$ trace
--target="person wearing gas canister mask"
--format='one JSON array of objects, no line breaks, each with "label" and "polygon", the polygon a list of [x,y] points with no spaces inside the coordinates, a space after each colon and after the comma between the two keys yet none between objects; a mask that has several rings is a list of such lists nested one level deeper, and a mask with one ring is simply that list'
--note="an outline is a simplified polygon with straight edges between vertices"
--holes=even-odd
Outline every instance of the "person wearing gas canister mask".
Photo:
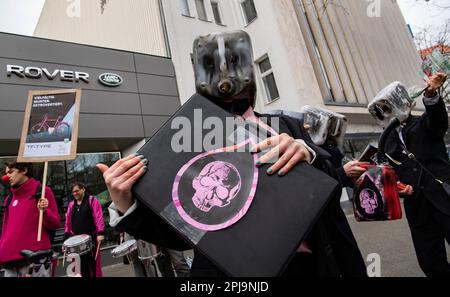
[{"label": "person wearing gas canister mask", "polygon": [[393,83],[381,91],[368,106],[370,112],[382,127],[386,128],[395,117],[402,124],[388,136],[386,143],[386,153],[391,164],[395,169],[400,181],[408,185],[400,194],[404,197],[404,205],[418,261],[421,268],[427,276],[450,276],[450,265],[447,260],[446,254],[445,241],[450,244],[450,198],[448,190],[450,179],[450,164],[444,140],[448,127],[448,113],[439,91],[447,78],[445,74],[439,73],[430,78],[423,99],[426,111],[420,116],[411,116],[411,111],[415,105],[404,86],[398,82]]},{"label": "person wearing gas canister mask", "polygon": [[366,171],[365,166],[370,164],[367,162],[361,162],[356,160],[348,162],[343,165],[344,156],[342,152],[343,144],[347,126],[347,120],[344,115],[328,110],[322,108],[310,106],[304,106],[301,110],[304,126],[308,132],[313,142],[327,151],[332,157],[330,160],[336,169],[339,179],[343,187],[354,187],[354,181]]},{"label": "person wearing gas canister mask", "polygon": [[[193,62],[197,92],[229,112],[247,119],[256,119],[261,116],[253,111],[256,98],[256,89],[251,42],[248,34],[243,31],[235,31],[212,34],[199,37],[194,41]],[[119,231],[125,231],[136,237],[161,246],[181,250],[191,248],[178,237],[174,231],[157,216],[151,215],[148,209],[135,202],[131,192],[132,185],[143,175],[148,161],[131,155],[110,167],[101,164],[97,165],[103,174],[113,201],[110,207],[111,225],[116,227]],[[266,174],[284,176],[295,166],[304,160],[332,176],[334,171],[333,166],[325,159],[330,157],[328,153],[314,144],[303,127],[296,119],[286,116],[279,116],[280,134],[265,140],[257,145],[258,152],[268,148],[275,148],[271,152],[262,156],[257,164],[269,163],[277,149],[281,155],[277,162],[269,167]],[[328,233],[323,222],[320,218],[285,270],[284,276],[338,276],[342,275],[329,242]],[[191,272],[191,276],[225,276],[218,268],[201,254],[195,251]],[[269,127],[271,117],[267,115]]]},{"label": "person wearing gas canister mask", "polygon": [[[344,165],[342,163],[344,156],[342,152],[343,142],[347,127],[347,120],[345,116],[326,109],[313,106],[303,106],[299,112],[280,110],[276,110],[269,112],[272,114],[282,114],[296,118],[307,131],[313,142],[325,150],[330,154],[329,160],[335,168],[336,172],[334,176],[341,183],[342,187],[353,187],[356,179],[367,170],[362,166],[370,164],[365,162],[353,161],[349,162]],[[336,260],[343,276],[363,277],[367,276],[365,263],[349,224],[340,204],[340,195],[331,201],[323,216],[325,222],[326,222],[330,237],[330,243],[336,255]]]}]

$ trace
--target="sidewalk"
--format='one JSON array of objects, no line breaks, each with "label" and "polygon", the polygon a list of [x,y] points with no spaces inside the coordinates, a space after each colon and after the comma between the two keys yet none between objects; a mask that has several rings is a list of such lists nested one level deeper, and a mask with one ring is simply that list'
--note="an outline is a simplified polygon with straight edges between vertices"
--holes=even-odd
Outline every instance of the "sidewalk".
[{"label": "sidewalk", "polygon": [[[121,262],[105,266],[102,267],[103,276],[106,277],[135,277],[133,270],[131,265],[126,265]],[[193,255],[193,250],[186,250],[188,251],[184,251],[184,254],[186,258],[188,256],[193,258],[194,254]]]},{"label": "sidewalk", "polygon": [[102,268],[104,278],[105,277],[134,277],[134,274],[131,265],[127,265],[120,263],[121,264],[116,264],[108,266]]}]

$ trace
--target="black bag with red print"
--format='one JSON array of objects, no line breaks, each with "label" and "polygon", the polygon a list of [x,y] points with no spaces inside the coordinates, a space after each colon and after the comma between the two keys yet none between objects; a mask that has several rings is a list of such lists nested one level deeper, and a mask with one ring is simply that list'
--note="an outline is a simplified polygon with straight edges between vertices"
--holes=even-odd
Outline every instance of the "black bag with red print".
[{"label": "black bag with red print", "polygon": [[353,198],[353,206],[355,217],[357,221],[380,221],[401,219],[402,213],[398,190],[397,180],[395,170],[389,165],[386,157],[384,151],[385,144],[387,137],[400,123],[398,119],[394,119],[385,130],[381,136],[379,141],[377,157],[377,164],[369,166],[366,172],[359,177],[355,184]]}]

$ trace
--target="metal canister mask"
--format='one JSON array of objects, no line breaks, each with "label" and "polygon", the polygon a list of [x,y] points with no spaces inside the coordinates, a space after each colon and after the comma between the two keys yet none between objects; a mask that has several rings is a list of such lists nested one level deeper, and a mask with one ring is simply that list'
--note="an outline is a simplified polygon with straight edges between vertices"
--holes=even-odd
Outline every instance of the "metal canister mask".
[{"label": "metal canister mask", "polygon": [[200,36],[194,41],[192,58],[195,76],[196,89],[198,93],[204,96],[228,111],[237,114],[242,114],[250,107],[254,107],[255,102],[256,88],[253,61],[252,47],[249,35],[243,31],[230,31]]}]

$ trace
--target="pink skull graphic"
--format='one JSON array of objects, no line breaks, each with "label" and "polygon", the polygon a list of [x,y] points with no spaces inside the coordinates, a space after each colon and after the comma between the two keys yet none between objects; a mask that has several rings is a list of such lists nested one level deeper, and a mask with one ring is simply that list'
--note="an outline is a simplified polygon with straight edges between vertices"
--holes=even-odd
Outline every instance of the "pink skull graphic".
[{"label": "pink skull graphic", "polygon": [[376,197],[376,195],[374,191],[370,189],[364,189],[360,194],[360,199],[361,207],[365,210],[367,214],[374,214],[377,207],[378,207],[378,203]]},{"label": "pink skull graphic", "polygon": [[241,187],[241,178],[239,173],[235,166],[229,163],[221,161],[214,161],[205,166],[197,177],[192,181],[192,185],[196,192],[195,193],[192,199],[195,206],[199,209],[205,212],[209,212],[212,207],[226,207],[237,194]]}]

